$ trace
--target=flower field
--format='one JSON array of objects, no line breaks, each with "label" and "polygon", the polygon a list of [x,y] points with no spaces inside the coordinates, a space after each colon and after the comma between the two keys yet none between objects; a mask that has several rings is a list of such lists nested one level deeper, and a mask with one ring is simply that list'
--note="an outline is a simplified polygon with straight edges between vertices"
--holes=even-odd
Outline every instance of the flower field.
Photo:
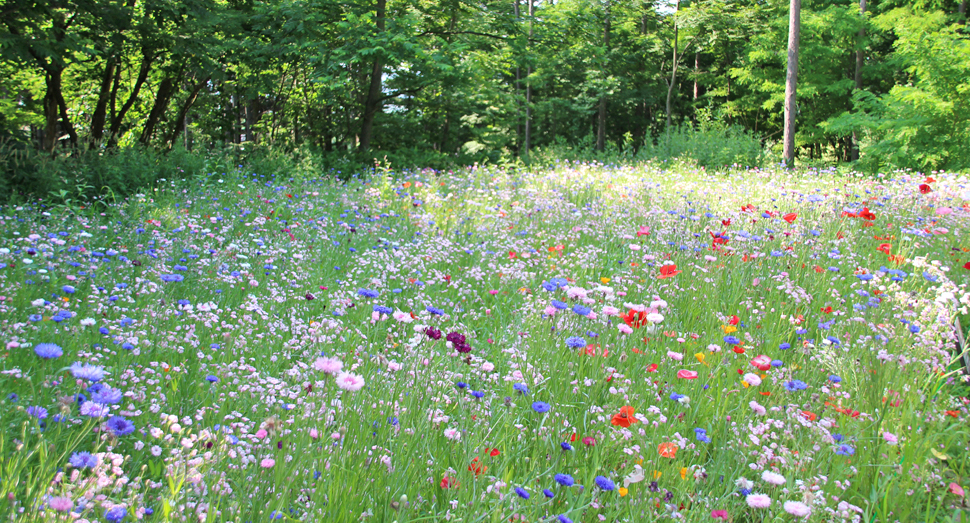
[{"label": "flower field", "polygon": [[0,516],[9,521],[382,521],[542,522],[651,521],[967,521],[970,480],[968,387],[954,322],[970,323],[970,183],[965,175],[901,172],[879,178],[845,177],[832,172],[739,171],[719,174],[654,165],[612,166],[561,162],[557,167],[527,171],[479,167],[458,172],[372,172],[368,178],[297,180],[267,174],[221,173],[199,180],[168,182],[131,200],[101,209],[0,208],[0,370]]}]

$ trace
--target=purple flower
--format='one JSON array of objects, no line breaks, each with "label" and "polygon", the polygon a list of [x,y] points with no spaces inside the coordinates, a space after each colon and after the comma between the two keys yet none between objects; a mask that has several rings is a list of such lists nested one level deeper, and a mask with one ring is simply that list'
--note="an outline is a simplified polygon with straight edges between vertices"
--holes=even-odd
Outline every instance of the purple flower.
[{"label": "purple flower", "polygon": [[134,424],[132,422],[121,416],[113,416],[107,421],[106,425],[116,437],[124,436],[134,432],[135,428]]},{"label": "purple flower", "polygon": [[430,338],[435,340],[439,340],[442,335],[441,331],[432,327],[427,327],[425,330],[425,334]]},{"label": "purple flower", "polygon": [[532,405],[533,410],[538,413],[545,413],[549,411],[551,407],[548,403],[542,402],[534,402]]},{"label": "purple flower", "polygon": [[98,457],[88,452],[75,452],[69,459],[69,463],[76,468],[92,468],[98,465],[99,461]]},{"label": "purple flower", "polygon": [[29,406],[26,410],[27,414],[31,416],[35,417],[40,420],[48,418],[48,413],[47,409],[42,407],[36,406]]},{"label": "purple flower", "polygon": [[44,359],[53,359],[63,355],[63,351],[61,347],[52,343],[39,343],[34,350],[36,355]]},{"label": "purple flower", "polygon": [[111,523],[117,523],[123,520],[127,516],[127,512],[125,507],[121,506],[117,506],[105,512],[104,518]]},{"label": "purple flower", "polygon": [[615,484],[609,479],[604,476],[596,476],[594,481],[598,487],[605,491],[611,491],[616,489]]},{"label": "purple flower", "polygon": [[566,339],[566,346],[573,348],[581,348],[586,347],[587,343],[585,339],[581,337],[576,336],[570,337]]},{"label": "purple flower", "polygon": [[550,498],[550,499],[555,497],[555,495],[552,491],[548,489],[544,489],[543,491],[543,495],[548,498]]},{"label": "purple flower", "polygon": [[104,371],[102,367],[88,364],[83,364],[79,362],[75,362],[69,369],[74,377],[80,379],[85,379],[91,381],[100,381],[104,376]]},{"label": "purple flower", "polygon": [[123,396],[122,392],[118,389],[110,387],[103,387],[91,394],[91,401],[104,405],[110,405],[120,403]]},{"label": "purple flower", "polygon": [[567,487],[573,486],[575,484],[574,480],[571,475],[565,474],[557,474],[554,476],[554,480],[561,485]]},{"label": "purple flower", "polygon": [[529,499],[530,495],[526,490],[521,487],[515,487],[514,491],[517,495],[523,499]]},{"label": "purple flower", "polygon": [[835,453],[839,455],[849,456],[854,455],[855,449],[851,446],[846,444],[842,444],[836,448]]}]

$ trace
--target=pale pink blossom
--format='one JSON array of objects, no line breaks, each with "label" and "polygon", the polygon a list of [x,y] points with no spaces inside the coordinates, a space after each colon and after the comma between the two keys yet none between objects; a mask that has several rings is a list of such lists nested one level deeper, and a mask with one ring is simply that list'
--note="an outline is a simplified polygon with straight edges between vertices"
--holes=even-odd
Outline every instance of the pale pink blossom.
[{"label": "pale pink blossom", "polygon": [[338,387],[347,391],[358,391],[363,388],[365,382],[362,376],[361,376],[345,372],[337,376],[336,381]]},{"label": "pale pink blossom", "polygon": [[795,501],[786,501],[783,506],[785,511],[797,517],[808,517],[811,513],[811,508],[804,503]]},{"label": "pale pink blossom", "polygon": [[784,485],[786,481],[785,477],[780,474],[767,470],[763,472],[761,477],[763,481],[776,486]]},{"label": "pale pink blossom", "polygon": [[752,508],[756,508],[760,509],[767,508],[771,505],[771,500],[769,496],[762,494],[751,494],[747,496],[745,500],[748,506]]},{"label": "pale pink blossom", "polygon": [[898,437],[895,435],[889,432],[883,432],[883,437],[886,442],[890,445],[894,445],[898,444]]},{"label": "pale pink blossom", "polygon": [[757,386],[762,383],[762,379],[757,375],[752,373],[748,373],[743,376],[743,381],[747,383],[752,386]]},{"label": "pale pink blossom", "polygon": [[263,468],[270,468],[274,467],[276,463],[274,459],[270,458],[263,458],[265,459],[261,460],[260,465]]},{"label": "pale pink blossom", "polygon": [[337,358],[318,357],[313,364],[313,368],[318,371],[323,372],[326,374],[333,375],[337,374],[342,370],[343,362]]},{"label": "pale pink blossom", "polygon": [[750,408],[755,411],[755,413],[762,416],[766,415],[767,411],[762,405],[755,401],[751,401],[749,404]]}]

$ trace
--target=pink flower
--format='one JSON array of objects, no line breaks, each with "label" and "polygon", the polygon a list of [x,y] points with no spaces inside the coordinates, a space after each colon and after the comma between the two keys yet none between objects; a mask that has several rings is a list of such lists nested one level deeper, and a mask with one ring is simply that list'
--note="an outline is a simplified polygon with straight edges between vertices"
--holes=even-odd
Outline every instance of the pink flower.
[{"label": "pink flower", "polygon": [[766,415],[766,409],[754,400],[749,403],[750,408],[755,411],[755,413],[762,416]]},{"label": "pink flower", "polygon": [[952,209],[949,207],[940,207],[936,209],[935,213],[938,215],[943,216],[952,213]]},{"label": "pink flower", "polygon": [[399,322],[410,323],[414,320],[411,315],[402,311],[398,310],[393,313],[393,318]]},{"label": "pink flower", "polygon": [[342,361],[336,358],[328,358],[320,357],[315,360],[313,364],[314,369],[329,375],[335,375],[341,371],[343,366]]},{"label": "pink flower", "polygon": [[618,325],[618,329],[621,333],[625,334],[629,334],[633,332],[633,329],[629,326],[624,323],[622,323]]},{"label": "pink flower", "polygon": [[682,361],[683,357],[683,354],[678,352],[668,351],[667,354],[668,357],[676,361]]},{"label": "pink flower", "polygon": [[770,471],[765,470],[761,475],[762,480],[770,484],[778,486],[786,484],[786,479],[780,474]]},{"label": "pink flower", "polygon": [[720,519],[725,521],[729,520],[729,515],[726,510],[720,509],[722,510],[711,510],[711,517],[715,519]]},{"label": "pink flower", "polygon": [[958,484],[954,482],[951,482],[948,487],[948,491],[960,497],[964,497],[965,493],[963,488]]},{"label": "pink flower", "polygon": [[70,511],[73,507],[73,503],[70,498],[66,497],[52,497],[48,502],[50,508],[56,511],[61,512],[66,512]]},{"label": "pink flower", "polygon": [[698,372],[683,369],[677,372],[677,377],[683,379],[694,379],[698,377]]},{"label": "pink flower", "polygon": [[336,381],[338,387],[344,390],[353,392],[358,391],[364,386],[365,382],[362,376],[357,375],[345,372],[337,376]]},{"label": "pink flower", "polygon": [[268,469],[274,467],[276,463],[274,459],[270,458],[265,458],[260,462],[260,466]]},{"label": "pink flower", "polygon": [[789,513],[797,517],[808,517],[811,513],[811,508],[805,504],[801,502],[793,501],[789,501],[784,503],[784,510]]},{"label": "pink flower", "polygon": [[771,503],[771,500],[769,496],[762,494],[749,494],[745,500],[748,506],[752,508],[758,508],[760,509],[769,507]]},{"label": "pink flower", "polygon": [[317,429],[313,428],[311,428],[309,432],[309,434],[312,439],[316,439],[319,437],[319,433]]},{"label": "pink flower", "polygon": [[895,435],[891,433],[887,432],[883,432],[883,437],[886,442],[890,445],[896,445],[898,442],[898,437]]},{"label": "pink flower", "polygon": [[637,237],[638,237],[651,234],[650,233],[651,229],[649,226],[639,226],[639,229],[637,233]]},{"label": "pink flower", "polygon": [[759,376],[752,373],[748,373],[743,376],[743,381],[747,383],[752,386],[758,386],[763,382]]},{"label": "pink flower", "polygon": [[259,429],[255,434],[255,435],[258,439],[262,439],[266,437],[267,437],[268,433],[265,429]]}]

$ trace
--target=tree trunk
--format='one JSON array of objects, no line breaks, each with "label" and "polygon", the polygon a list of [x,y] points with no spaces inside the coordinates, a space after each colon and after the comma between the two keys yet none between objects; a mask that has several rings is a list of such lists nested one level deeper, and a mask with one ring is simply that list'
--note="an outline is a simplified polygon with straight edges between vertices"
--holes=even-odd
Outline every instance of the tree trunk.
[{"label": "tree trunk", "polygon": [[104,71],[100,82],[98,99],[92,117],[90,137],[91,141],[90,145],[92,149],[99,144],[103,137],[107,116],[108,105],[111,98],[112,89],[112,82],[115,77],[115,70],[116,58],[113,54],[106,62]]},{"label": "tree trunk", "polygon": [[[607,96],[602,94],[599,101],[598,124],[596,150],[602,152],[605,148],[606,120],[607,100]],[[608,58],[610,49],[611,11],[611,3],[608,1],[605,8],[606,12],[604,27],[604,46],[606,55],[603,57],[604,70],[608,64]],[[607,76],[607,71],[603,70],[604,76]]]},{"label": "tree trunk", "polygon": [[188,112],[194,103],[203,87],[208,83],[209,79],[207,76],[206,78],[196,83],[193,87],[187,98],[180,108],[176,119],[171,130],[170,136],[168,140],[168,149],[173,148],[176,140],[186,127],[186,120]]},{"label": "tree trunk", "polygon": [[674,13],[674,35],[672,49],[673,47],[673,56],[671,77],[669,82],[666,100],[666,121],[665,130],[667,143],[669,146],[670,130],[672,123],[672,101],[673,93],[676,83],[676,76],[678,65],[679,27],[676,20],[676,15],[679,10],[680,0],[677,0]]},{"label": "tree trunk", "polygon": [[139,69],[139,73],[131,92],[122,107],[112,118],[109,134],[109,147],[115,146],[121,135],[121,129],[123,121],[127,113],[138,98],[140,91],[148,77],[154,58],[147,50],[143,50],[143,59]]},{"label": "tree trunk", "polygon": [[[515,80],[515,98],[517,107],[516,128],[516,139],[515,144],[517,156],[522,148],[522,105],[520,97],[521,95],[521,76],[520,57],[516,57]],[[513,11],[516,24],[518,24],[520,16],[520,0],[513,0]]]},{"label": "tree trunk", "polygon": [[43,101],[43,106],[45,121],[42,150],[53,153],[57,142],[59,113],[55,91],[59,91],[61,87],[61,70],[54,66],[45,74],[46,91]]},{"label": "tree trunk", "polygon": [[[370,147],[373,125],[377,113],[381,108],[381,100],[383,67],[382,58],[379,54],[375,59],[370,77],[370,83],[362,117],[360,140],[358,147],[359,152],[366,152]],[[375,21],[378,32],[383,32],[385,28],[385,20],[386,0],[376,0],[376,17]]]},{"label": "tree trunk", "polygon": [[790,0],[790,17],[788,47],[788,58],[784,110],[783,154],[785,163],[788,168],[793,168],[795,152],[795,120],[797,111],[796,102],[796,95],[800,22],[800,0]]},{"label": "tree trunk", "polygon": [[[862,70],[864,62],[864,52],[862,45],[865,35],[865,28],[861,27],[858,33],[856,60],[854,76],[854,87],[856,91],[862,90]],[[854,130],[849,140],[850,161],[854,162],[859,159],[858,133]],[[866,10],[866,0],[859,0],[860,12],[864,18]]]},{"label": "tree trunk", "polygon": [[[524,153],[526,161],[528,162],[531,145],[531,99],[532,95],[531,80],[531,55],[526,58],[530,61],[527,65],[526,84],[526,90],[525,111],[526,109],[524,136]],[[531,46],[531,41],[533,34],[534,0],[528,0],[529,5],[528,8],[530,20],[529,25],[527,49]]]},{"label": "tree trunk", "polygon": [[169,101],[174,91],[174,80],[170,77],[165,77],[159,85],[152,108],[147,119],[140,137],[139,142],[144,145],[148,145],[153,137],[155,129],[168,106]]}]

